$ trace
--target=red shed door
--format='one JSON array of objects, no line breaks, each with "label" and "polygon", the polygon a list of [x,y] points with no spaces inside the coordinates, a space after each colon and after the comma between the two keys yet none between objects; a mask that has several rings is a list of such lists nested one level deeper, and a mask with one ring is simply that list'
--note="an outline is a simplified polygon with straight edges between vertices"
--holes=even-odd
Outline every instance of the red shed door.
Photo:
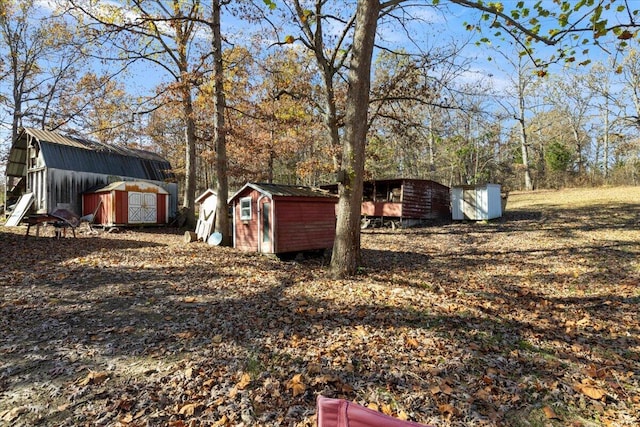
[{"label": "red shed door", "polygon": [[157,193],[151,193],[129,192],[128,201],[128,223],[157,223]]}]

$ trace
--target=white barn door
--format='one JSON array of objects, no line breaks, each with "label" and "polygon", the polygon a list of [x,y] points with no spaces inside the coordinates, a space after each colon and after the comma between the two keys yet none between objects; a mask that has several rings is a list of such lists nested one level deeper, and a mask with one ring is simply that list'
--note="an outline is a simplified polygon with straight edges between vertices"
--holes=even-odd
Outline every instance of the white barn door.
[{"label": "white barn door", "polygon": [[128,223],[157,223],[157,193],[151,193],[129,192],[128,199]]}]

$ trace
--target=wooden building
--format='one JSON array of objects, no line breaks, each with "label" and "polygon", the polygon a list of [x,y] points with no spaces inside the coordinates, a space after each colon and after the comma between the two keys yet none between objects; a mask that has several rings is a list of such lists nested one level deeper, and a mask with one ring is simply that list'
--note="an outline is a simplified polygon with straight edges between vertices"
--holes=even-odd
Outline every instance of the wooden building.
[{"label": "wooden building", "polygon": [[171,217],[177,213],[177,186],[170,164],[158,155],[147,151],[111,145],[64,135],[54,132],[30,128],[24,128],[13,142],[6,167],[8,199],[16,199],[26,193],[33,193],[33,210],[37,213],[49,213],[60,207],[80,215],[82,211],[83,193],[92,188],[103,187],[119,181],[142,181],[162,188],[168,193],[166,216]]},{"label": "wooden building", "polygon": [[[361,210],[362,216],[370,219],[391,220],[398,220],[402,226],[409,227],[428,220],[441,219],[450,219],[450,191],[448,187],[431,180],[397,178],[393,179],[367,181],[363,182],[363,200]],[[323,187],[337,193],[337,185]]]},{"label": "wooden building", "polygon": [[262,253],[282,253],[308,251],[333,247],[336,221],[335,208],[337,197],[331,193],[307,187],[257,183],[248,183],[230,198],[230,204],[233,209],[233,242],[235,247],[245,251],[256,251]]},{"label": "wooden building", "polygon": [[95,214],[92,223],[106,226],[153,225],[161,225],[169,222],[169,193],[160,186],[142,181],[119,181],[107,185],[91,189],[83,194],[83,200],[82,215]]}]

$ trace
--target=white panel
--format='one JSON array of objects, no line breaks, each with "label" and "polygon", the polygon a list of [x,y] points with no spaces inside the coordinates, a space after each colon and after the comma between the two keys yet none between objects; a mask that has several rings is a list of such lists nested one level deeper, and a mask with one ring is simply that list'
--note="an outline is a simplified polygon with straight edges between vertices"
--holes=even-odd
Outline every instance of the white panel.
[{"label": "white panel", "polygon": [[33,202],[33,193],[24,193],[19,199],[10,216],[6,222],[5,226],[9,227],[18,225],[28,210],[31,206]]},{"label": "white panel", "polygon": [[142,219],[143,223],[157,223],[157,193],[143,193],[143,201],[141,209]]},{"label": "white panel", "polygon": [[487,208],[488,215],[488,219],[500,218],[502,214],[501,185],[497,184],[487,184],[487,201],[488,205]]},{"label": "white panel", "polygon": [[486,188],[478,187],[474,190],[470,190],[475,192],[476,204],[476,213],[475,217],[470,219],[481,220],[485,220],[489,219],[488,214],[488,200]]},{"label": "white panel", "polygon": [[128,195],[128,223],[139,223],[143,222],[142,215],[142,193],[134,192],[129,192]]},{"label": "white panel", "polygon": [[196,233],[199,240],[207,241],[210,235],[214,225],[216,209],[217,205],[217,198],[212,196],[205,200],[202,204],[199,212],[199,216],[196,229]]},{"label": "white panel", "polygon": [[462,207],[463,197],[463,188],[451,188],[451,197],[452,219],[455,220],[463,220],[464,218]]}]

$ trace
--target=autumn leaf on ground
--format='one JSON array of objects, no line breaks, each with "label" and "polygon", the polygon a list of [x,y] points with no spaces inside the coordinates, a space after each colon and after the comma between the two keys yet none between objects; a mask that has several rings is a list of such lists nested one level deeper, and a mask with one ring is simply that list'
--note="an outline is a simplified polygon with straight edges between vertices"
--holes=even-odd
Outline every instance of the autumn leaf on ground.
[{"label": "autumn leaf on ground", "polygon": [[179,413],[182,415],[189,416],[193,416],[195,412],[199,405],[200,404],[194,403],[190,403],[183,406],[179,409]]},{"label": "autumn leaf on ground", "polygon": [[136,331],[134,327],[129,325],[129,326],[124,327],[119,330],[118,329],[118,333],[125,334],[130,334]]},{"label": "autumn leaf on ground", "polygon": [[453,389],[446,383],[444,382],[440,384],[440,391],[447,395],[450,395],[452,392],[453,394]]},{"label": "autumn leaf on ground", "polygon": [[546,406],[542,408],[547,419],[560,419],[560,418],[550,406]]},{"label": "autumn leaf on ground", "polygon": [[184,340],[193,338],[196,335],[195,332],[191,331],[186,331],[177,333],[176,332],[176,336],[181,339],[185,339]]},{"label": "autumn leaf on ground", "polygon": [[192,367],[188,367],[184,372],[186,378],[192,378],[193,374],[193,369]]},{"label": "autumn leaf on ground", "polygon": [[224,415],[213,425],[216,427],[220,427],[225,426],[227,425],[229,421],[227,416],[225,415]]},{"label": "autumn leaf on ground", "polygon": [[123,424],[128,424],[132,422],[133,420],[133,416],[131,413],[127,413],[119,419],[119,422]]},{"label": "autumn leaf on ground", "polygon": [[88,375],[82,379],[78,381],[78,385],[85,386],[91,384],[99,385],[105,382],[109,377],[109,373],[105,372],[100,372],[90,371]]},{"label": "autumn leaf on ground", "polygon": [[450,404],[443,404],[438,406],[438,408],[441,414],[446,417],[449,418],[453,416],[457,416],[459,414],[459,410]]},{"label": "autumn leaf on ground", "polygon": [[248,373],[244,373],[241,378],[239,382],[235,385],[238,390],[243,390],[247,388],[251,382],[251,378],[249,374]]},{"label": "autumn leaf on ground", "polygon": [[311,375],[319,374],[321,372],[322,368],[321,364],[317,363],[310,363],[307,368],[307,373]]},{"label": "autumn leaf on ground", "polygon": [[573,389],[595,400],[599,400],[606,396],[606,392],[600,388],[587,384],[575,384]]},{"label": "autumn leaf on ground", "polygon": [[123,411],[129,411],[134,406],[135,402],[134,400],[126,398],[122,398],[115,404],[115,408],[116,408]]},{"label": "autumn leaf on ground", "polygon": [[339,388],[340,392],[345,393],[345,394],[352,393],[354,390],[353,386],[347,383],[340,382],[339,385],[338,390]]},{"label": "autumn leaf on ground", "polygon": [[602,379],[606,378],[607,374],[607,370],[605,369],[600,369],[596,366],[592,364],[590,364],[585,370],[585,371],[591,378]]},{"label": "autumn leaf on ground", "polygon": [[313,385],[317,385],[319,384],[324,385],[330,383],[338,383],[340,382],[340,378],[334,375],[325,374],[323,375],[317,376],[313,379],[312,384]]},{"label": "autumn leaf on ground", "polygon": [[305,392],[306,387],[303,381],[302,374],[297,374],[286,383],[286,389],[290,389],[294,397],[299,395]]},{"label": "autumn leaf on ground", "polygon": [[385,414],[390,416],[394,413],[393,412],[391,405],[384,403],[381,406],[380,411]]},{"label": "autumn leaf on ground", "polygon": [[405,344],[410,348],[415,349],[419,348],[420,346],[418,342],[415,338],[409,337],[408,336],[405,340]]}]

